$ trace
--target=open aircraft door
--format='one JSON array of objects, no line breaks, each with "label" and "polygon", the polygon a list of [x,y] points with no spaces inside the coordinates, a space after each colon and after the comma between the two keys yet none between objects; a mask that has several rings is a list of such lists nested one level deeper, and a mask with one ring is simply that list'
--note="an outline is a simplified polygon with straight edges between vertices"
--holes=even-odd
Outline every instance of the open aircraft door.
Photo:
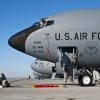
[{"label": "open aircraft door", "polygon": [[[62,62],[65,63],[69,63],[70,65],[70,70],[73,70],[71,71],[72,73],[72,78],[74,79],[72,79],[74,83],[75,70],[74,72],[75,66],[76,62],[77,64],[78,58],[78,51],[77,47],[58,47],[58,60],[62,68],[63,66]],[[66,59],[63,58],[64,52],[66,55]]]}]

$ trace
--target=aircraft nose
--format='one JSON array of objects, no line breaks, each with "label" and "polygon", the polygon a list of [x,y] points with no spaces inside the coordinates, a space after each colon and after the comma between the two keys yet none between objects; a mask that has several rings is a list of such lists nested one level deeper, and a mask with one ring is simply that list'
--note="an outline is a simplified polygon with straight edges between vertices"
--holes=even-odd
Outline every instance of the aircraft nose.
[{"label": "aircraft nose", "polygon": [[23,30],[10,37],[9,41],[8,39],[8,44],[12,47],[20,51],[25,53],[25,42],[27,38],[30,34],[36,30],[36,28],[30,27],[28,28]]},{"label": "aircraft nose", "polygon": [[26,35],[22,32],[20,32],[10,37],[9,41],[8,39],[8,44],[12,47],[22,52],[25,52],[25,36],[23,35]]}]

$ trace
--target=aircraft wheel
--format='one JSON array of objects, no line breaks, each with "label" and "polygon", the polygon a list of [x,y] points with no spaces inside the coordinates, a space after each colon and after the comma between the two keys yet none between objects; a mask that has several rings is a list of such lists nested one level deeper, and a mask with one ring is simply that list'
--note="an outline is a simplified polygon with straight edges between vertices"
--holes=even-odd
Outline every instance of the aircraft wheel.
[{"label": "aircraft wheel", "polygon": [[82,86],[92,86],[92,76],[88,75],[80,75],[78,78],[79,85]]}]

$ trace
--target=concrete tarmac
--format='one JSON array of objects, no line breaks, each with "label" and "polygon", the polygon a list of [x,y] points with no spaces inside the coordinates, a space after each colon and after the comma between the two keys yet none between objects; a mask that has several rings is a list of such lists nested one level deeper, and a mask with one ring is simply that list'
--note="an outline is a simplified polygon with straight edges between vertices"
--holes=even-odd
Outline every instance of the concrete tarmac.
[{"label": "concrete tarmac", "polygon": [[75,84],[70,84],[69,80],[67,85],[66,86],[66,87],[49,88],[32,88],[32,84],[51,84],[49,83],[54,84],[63,84],[63,80],[58,79],[54,80],[49,79],[39,80],[35,80],[29,79],[31,80],[23,79],[22,80],[14,81],[11,82],[11,87],[9,88],[0,88],[0,100],[100,100],[100,86],[98,85],[99,86],[87,87],[80,87],[77,83],[77,81],[75,81]]}]

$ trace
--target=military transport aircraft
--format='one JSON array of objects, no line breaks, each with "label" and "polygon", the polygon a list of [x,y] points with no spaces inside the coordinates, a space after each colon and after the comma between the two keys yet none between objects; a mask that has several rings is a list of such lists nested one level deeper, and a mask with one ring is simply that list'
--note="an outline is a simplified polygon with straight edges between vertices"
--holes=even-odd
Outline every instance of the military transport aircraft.
[{"label": "military transport aircraft", "polygon": [[8,42],[10,46],[22,52],[37,58],[53,62],[54,63],[59,62],[61,63],[61,67],[64,67],[65,71],[68,67],[68,66],[72,66],[77,65],[81,70],[82,71],[79,76],[78,81],[80,85],[84,86],[88,86],[93,84],[96,79],[95,78],[93,75],[93,69],[96,68],[100,67],[100,9],[82,9],[80,10],[73,10],[67,11],[57,14],[44,18],[43,18],[39,21],[35,23],[31,26],[17,33],[10,38]]},{"label": "military transport aircraft", "polygon": [[[51,76],[51,79],[55,79],[55,77],[59,78],[63,78],[64,77],[62,68],[61,67],[59,63],[56,63],[57,68],[56,66],[55,68],[55,63],[49,62],[50,61],[45,61],[40,59],[36,59],[33,63],[32,61],[31,68],[32,70],[40,74],[45,76],[49,76],[49,79]],[[75,75],[79,74],[78,73],[77,69],[75,69]],[[53,73],[57,73],[54,75],[53,77]],[[38,76],[38,75],[37,74],[37,76]]]},{"label": "military transport aircraft", "polygon": [[[55,67],[55,63],[50,62],[39,59],[37,59],[32,63],[31,68],[32,70],[37,72],[38,73],[49,76],[53,76],[52,75],[54,71],[56,73],[57,74],[53,77],[56,78],[54,77],[56,76],[60,78],[63,78],[63,72],[60,65],[59,66],[59,62],[58,64],[56,63],[57,64],[57,68]],[[52,78],[52,77],[51,77],[51,78]]]},{"label": "military transport aircraft", "polygon": [[51,62],[41,60],[37,59],[32,63],[31,68],[31,69],[37,72],[42,74],[51,76],[52,74],[52,67],[55,67],[55,64]]}]

